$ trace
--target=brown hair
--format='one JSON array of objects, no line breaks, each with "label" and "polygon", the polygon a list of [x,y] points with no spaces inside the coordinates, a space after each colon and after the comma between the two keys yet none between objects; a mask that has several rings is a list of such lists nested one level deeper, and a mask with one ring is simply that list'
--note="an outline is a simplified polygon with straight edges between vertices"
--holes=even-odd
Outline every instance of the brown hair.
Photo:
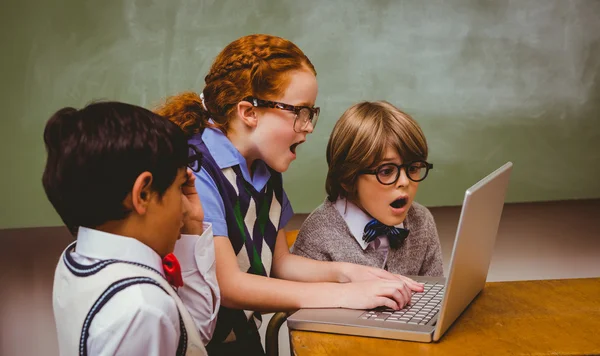
[{"label": "brown hair", "polygon": [[[249,96],[254,96],[263,99],[273,99],[284,94],[285,89],[289,83],[289,72],[296,70],[308,70],[317,75],[314,67],[304,53],[293,43],[283,38],[267,35],[249,35],[238,39],[226,46],[215,59],[208,74],[205,78],[205,87],[202,92],[204,96],[204,108],[200,96],[193,92],[186,92],[168,98],[164,104],[156,109],[157,113],[169,119],[181,127],[188,137],[202,131],[204,127],[210,126],[217,127],[226,134],[230,124],[230,120],[238,102]],[[208,123],[209,117],[215,122],[214,126]]]},{"label": "brown hair", "polygon": [[426,160],[428,153],[427,143],[424,134],[417,123],[412,117],[385,101],[358,103],[347,109],[337,122],[329,139],[326,156],[329,169],[326,180],[326,189],[329,201],[334,201],[339,197],[355,200],[356,182],[360,170],[373,168],[383,160],[388,147],[394,148],[405,162],[416,160]]},{"label": "brown hair", "polygon": [[179,127],[147,109],[119,102],[97,102],[78,110],[68,107],[58,111],[47,121],[44,133],[44,140],[47,152],[47,159],[42,179],[44,189],[49,200],[74,236],[79,226],[94,228],[107,222],[126,218],[130,212],[123,204],[124,199],[130,193],[136,179],[143,171],[151,172],[153,176],[151,188],[161,197],[176,179],[179,168],[186,167],[188,160],[188,147],[186,137]]}]

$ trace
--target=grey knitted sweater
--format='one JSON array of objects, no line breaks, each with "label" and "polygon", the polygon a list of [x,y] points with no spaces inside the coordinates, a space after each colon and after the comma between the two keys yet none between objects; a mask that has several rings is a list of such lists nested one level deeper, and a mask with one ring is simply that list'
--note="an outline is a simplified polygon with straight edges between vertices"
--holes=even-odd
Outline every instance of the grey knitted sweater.
[{"label": "grey knitted sweater", "polygon": [[[323,261],[331,261],[348,262],[380,268],[384,262],[384,255],[373,249],[363,250],[351,233],[345,221],[335,207],[335,204],[327,200],[312,212],[303,223],[292,249],[293,254]],[[441,248],[435,223],[429,209],[413,201],[403,225],[410,230],[409,235],[398,248],[390,248],[385,269],[393,273],[402,275],[439,276],[443,275]]]}]

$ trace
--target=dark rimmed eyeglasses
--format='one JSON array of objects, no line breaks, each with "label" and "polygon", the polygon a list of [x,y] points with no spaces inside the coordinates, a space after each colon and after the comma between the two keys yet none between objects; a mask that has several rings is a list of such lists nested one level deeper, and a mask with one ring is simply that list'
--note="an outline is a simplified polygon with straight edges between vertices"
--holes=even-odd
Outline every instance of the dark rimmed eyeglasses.
[{"label": "dark rimmed eyeglasses", "polygon": [[320,111],[319,107],[300,106],[296,106],[279,102],[259,99],[250,96],[242,100],[247,101],[253,104],[254,107],[271,108],[293,112],[295,115],[293,127],[295,132],[301,133],[302,132],[306,132],[309,124],[312,124],[313,130],[316,126]]},{"label": "dark rimmed eyeglasses", "polygon": [[203,156],[202,152],[194,145],[189,144],[191,145],[188,145],[188,155],[187,166],[194,172],[198,173],[201,169],[202,164]]},{"label": "dark rimmed eyeglasses", "polygon": [[379,166],[372,170],[363,170],[359,171],[359,174],[369,174],[376,175],[377,180],[384,185],[391,185],[396,183],[400,175],[401,170],[404,169],[407,174],[408,179],[414,182],[418,182],[422,181],[427,177],[429,170],[433,169],[433,165],[425,161],[414,161],[399,165],[391,163],[386,163]]}]

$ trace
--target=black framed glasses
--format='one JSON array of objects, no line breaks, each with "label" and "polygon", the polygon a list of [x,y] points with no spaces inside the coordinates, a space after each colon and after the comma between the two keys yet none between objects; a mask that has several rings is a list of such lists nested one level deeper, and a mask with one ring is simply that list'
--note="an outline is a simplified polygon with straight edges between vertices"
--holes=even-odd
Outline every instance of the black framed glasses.
[{"label": "black framed glasses", "polygon": [[423,161],[414,161],[399,165],[391,163],[383,164],[372,170],[363,170],[358,173],[363,174],[369,174],[376,175],[377,180],[384,185],[391,185],[396,183],[400,175],[400,171],[404,168],[408,178],[414,182],[418,182],[422,181],[427,177],[429,170],[433,169],[433,164]]},{"label": "black framed glasses", "polygon": [[194,172],[198,173],[201,169],[202,164],[203,156],[202,152],[194,145],[189,144],[191,145],[188,145],[188,155],[187,166]]},{"label": "black framed glasses", "polygon": [[309,123],[312,123],[313,130],[316,126],[320,111],[319,107],[300,106],[296,106],[279,102],[259,99],[250,96],[242,100],[252,103],[254,107],[272,108],[282,110],[293,112],[295,115],[293,130],[299,133],[307,131]]}]

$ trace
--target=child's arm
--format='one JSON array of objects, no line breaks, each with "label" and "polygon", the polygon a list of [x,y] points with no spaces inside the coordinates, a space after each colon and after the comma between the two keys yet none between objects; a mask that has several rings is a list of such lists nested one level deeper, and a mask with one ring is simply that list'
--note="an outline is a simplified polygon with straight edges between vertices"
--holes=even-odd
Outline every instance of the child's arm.
[{"label": "child's arm", "polygon": [[185,304],[197,327],[201,337],[206,345],[212,337],[216,324],[215,314],[218,310],[220,303],[220,294],[215,273],[215,264],[214,245],[211,225],[203,223],[204,215],[203,209],[195,187],[195,177],[188,168],[186,182],[182,187],[183,197],[182,201],[185,213],[181,230],[182,234],[175,246],[174,252],[180,262],[184,283],[177,292]]},{"label": "child's arm", "polygon": [[211,225],[205,225],[205,232],[202,236],[182,234],[181,238],[176,244],[174,253],[180,262],[184,284],[178,289],[178,293],[193,319],[205,345],[211,340],[216,324],[216,317],[220,304],[220,293],[216,277],[214,249]]},{"label": "child's arm", "polygon": [[331,262],[317,261],[313,259],[291,254],[288,249],[284,230],[280,230],[277,238],[272,266],[272,276],[279,278],[303,282],[356,282],[377,279],[402,280],[408,284],[411,289],[420,287],[420,284],[406,277],[393,274],[382,269],[343,262]]},{"label": "child's arm", "polygon": [[186,170],[187,179],[185,183],[181,188],[183,193],[182,202],[184,212],[183,225],[181,229],[182,234],[199,235],[203,234],[204,211],[198,194],[195,185],[196,178],[190,169]]},{"label": "child's arm", "polygon": [[[303,308],[341,307],[359,309],[366,309],[383,306],[395,309],[401,308],[410,301],[411,291],[411,284],[402,280],[378,279],[368,281],[349,283],[305,283],[271,278],[255,275],[240,271],[234,251],[228,238],[224,236],[215,236],[215,243],[217,277],[221,291],[222,305],[232,308],[268,312],[276,310],[291,310]],[[413,290],[421,291],[423,286],[417,285]],[[308,269],[305,273],[310,273],[314,270]],[[301,268],[306,266],[297,266]]]}]

